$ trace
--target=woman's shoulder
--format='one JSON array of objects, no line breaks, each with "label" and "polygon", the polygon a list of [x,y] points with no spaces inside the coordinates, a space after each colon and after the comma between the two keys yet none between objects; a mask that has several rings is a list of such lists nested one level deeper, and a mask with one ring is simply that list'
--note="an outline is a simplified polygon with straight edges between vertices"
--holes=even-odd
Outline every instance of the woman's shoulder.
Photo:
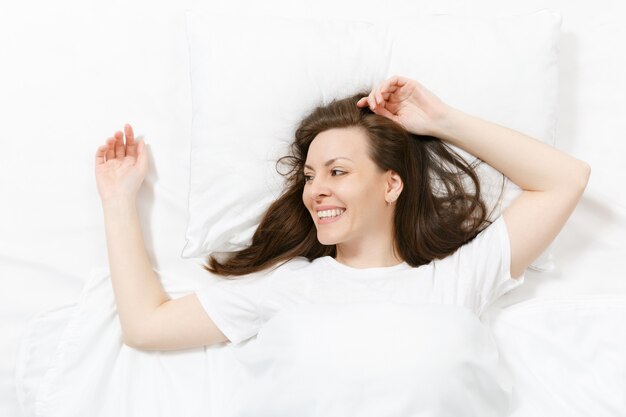
[{"label": "woman's shoulder", "polygon": [[472,238],[458,247],[456,250],[443,259],[452,258],[461,254],[471,252],[485,252],[486,249],[493,249],[503,244],[508,243],[502,238],[506,238],[506,228],[503,215],[500,215],[496,218],[489,221],[487,225],[482,227],[478,233]]}]

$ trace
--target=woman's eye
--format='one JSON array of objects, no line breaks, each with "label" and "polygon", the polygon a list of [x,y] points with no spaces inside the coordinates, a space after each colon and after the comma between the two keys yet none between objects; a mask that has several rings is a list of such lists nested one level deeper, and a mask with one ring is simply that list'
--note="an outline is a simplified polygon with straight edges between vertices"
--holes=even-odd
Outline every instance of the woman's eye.
[{"label": "woman's eye", "polygon": [[[337,172],[342,174],[336,174],[338,175],[342,175],[346,173],[342,170],[334,169],[330,171],[332,172],[331,173]],[[305,182],[309,182],[309,181],[312,177],[313,176],[307,175],[303,175],[304,177]]]}]

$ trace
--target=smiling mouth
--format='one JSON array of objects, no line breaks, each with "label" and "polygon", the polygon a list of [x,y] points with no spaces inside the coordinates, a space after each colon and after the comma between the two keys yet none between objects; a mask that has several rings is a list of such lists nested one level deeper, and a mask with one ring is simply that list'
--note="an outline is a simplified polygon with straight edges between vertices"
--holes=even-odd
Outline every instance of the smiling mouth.
[{"label": "smiling mouth", "polygon": [[341,216],[346,210],[347,209],[333,209],[331,210],[326,210],[318,211],[317,214],[317,218],[321,220],[322,219],[330,219]]},{"label": "smiling mouth", "polygon": [[346,211],[346,209],[343,209],[340,213],[340,214],[334,216],[322,217],[317,216],[316,215],[318,224],[323,224],[332,223],[340,219]]}]

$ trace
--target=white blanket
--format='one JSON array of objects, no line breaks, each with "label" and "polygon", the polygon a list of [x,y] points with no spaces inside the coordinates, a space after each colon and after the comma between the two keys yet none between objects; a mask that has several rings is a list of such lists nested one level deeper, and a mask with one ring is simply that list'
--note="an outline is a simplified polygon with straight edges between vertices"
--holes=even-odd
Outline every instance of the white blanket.
[{"label": "white blanket", "polygon": [[[304,389],[317,390],[328,397],[319,381],[305,383],[294,374],[306,377],[312,366],[316,367],[315,375],[332,374],[339,364],[313,355],[315,348],[302,345],[294,352],[279,346],[295,346],[285,339],[292,336],[313,343],[311,331],[325,341],[338,344],[331,351],[356,350],[348,367],[362,365],[372,358],[368,372],[372,384],[380,376],[401,368],[401,364],[416,370],[423,365],[419,359],[420,344],[408,335],[388,329],[382,331],[384,338],[367,337],[363,323],[353,330],[350,337],[336,337],[354,325],[355,316],[367,317],[372,306],[363,306],[344,311],[341,320],[332,321],[338,311],[328,309],[288,311],[278,315],[256,336],[236,347],[226,344],[175,352],[140,351],[123,345],[110,279],[107,271],[99,271],[87,282],[78,301],[45,313],[32,321],[20,349],[17,375],[19,399],[28,416],[38,417],[171,415],[221,417],[236,415],[240,406],[256,404],[262,416],[261,404],[271,404],[272,398],[262,399],[251,375],[270,365],[278,375],[289,376],[282,367],[289,365],[295,385]],[[482,324],[474,317],[462,321],[467,328],[482,329],[467,348],[471,357],[487,346],[492,334],[502,358],[499,365],[497,355],[476,369],[497,378],[500,385],[482,385],[482,389],[500,398],[494,407],[510,406],[514,417],[557,416],[618,416],[626,407],[625,393],[626,369],[623,353],[626,349],[626,296],[575,296],[569,299],[535,299],[502,309],[492,308],[484,315]],[[414,412],[426,398],[412,397],[398,387],[407,386],[409,374],[397,373],[403,379],[396,384],[377,387],[376,395],[345,399],[341,406],[355,407],[364,402],[379,414],[359,412],[353,415],[381,415],[379,411],[402,403]],[[444,309],[428,317],[406,316],[393,327],[420,326],[424,332],[437,323],[458,323],[458,313]],[[374,352],[389,339],[415,347],[417,354],[412,360],[405,347],[398,357],[385,364],[375,361]],[[273,394],[276,401],[299,402],[298,390],[284,392],[288,385],[281,385],[284,389]],[[336,374],[325,389],[335,389],[338,396],[352,391],[342,385],[348,381]],[[375,323],[377,315],[385,323],[385,315],[401,307],[379,307],[369,316]],[[440,345],[448,359],[468,362],[472,359],[452,355],[453,349]],[[438,381],[435,374],[429,376],[434,384],[454,386],[453,382]],[[417,387],[424,389],[424,375],[416,375]],[[450,325],[448,342],[459,329]],[[308,409],[309,415],[340,415],[327,412],[316,414]],[[283,360],[271,360],[274,353],[279,353]],[[478,387],[468,395],[480,395]],[[431,416],[455,415],[442,412]],[[301,398],[308,398],[310,393],[302,392]],[[418,415],[409,412],[392,415]],[[484,412],[470,415],[492,415]],[[454,320],[444,320],[454,314]]]}]

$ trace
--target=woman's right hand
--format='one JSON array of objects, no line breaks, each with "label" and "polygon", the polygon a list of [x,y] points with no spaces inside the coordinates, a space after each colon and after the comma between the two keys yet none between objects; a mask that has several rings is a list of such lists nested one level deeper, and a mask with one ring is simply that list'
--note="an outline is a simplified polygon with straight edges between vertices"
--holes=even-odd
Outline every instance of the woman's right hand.
[{"label": "woman's right hand", "polygon": [[124,128],[126,136],[126,144],[124,144],[124,133],[117,131],[113,137],[108,138],[105,145],[99,147],[95,156],[95,173],[98,190],[102,201],[118,198],[135,198],[138,190],[146,175],[148,168],[148,160],[143,139],[136,143],[131,125],[127,123]]}]

